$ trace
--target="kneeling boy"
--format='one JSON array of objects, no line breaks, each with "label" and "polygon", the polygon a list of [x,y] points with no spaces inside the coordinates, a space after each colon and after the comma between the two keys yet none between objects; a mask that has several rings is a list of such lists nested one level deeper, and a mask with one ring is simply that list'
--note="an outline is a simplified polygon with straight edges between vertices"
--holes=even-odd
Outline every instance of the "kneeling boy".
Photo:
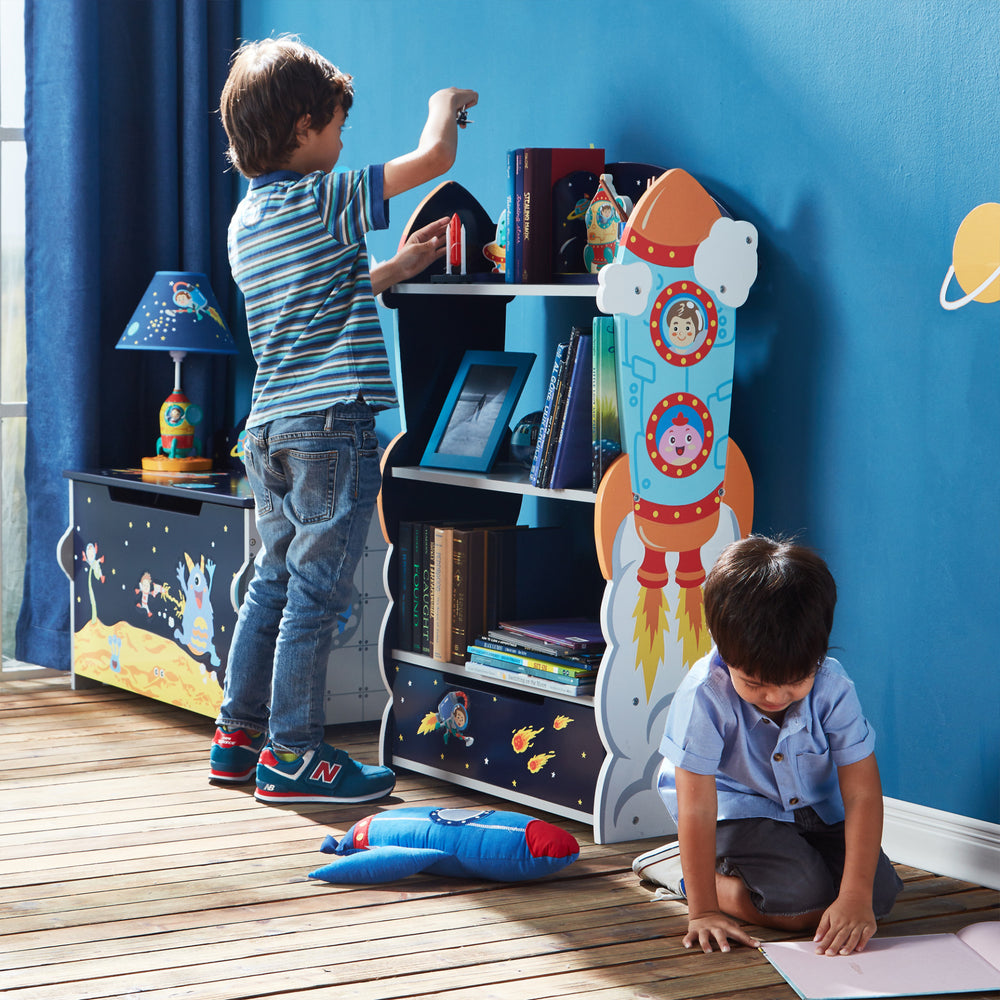
[{"label": "kneeling boy", "polygon": [[716,646],[684,678],[672,701],[660,750],[664,757],[657,787],[678,827],[678,842],[636,858],[635,872],[674,890],[689,903],[689,923],[684,945],[729,950],[728,940],[757,944],[735,920],[791,931],[816,928],[817,952],[843,955],[862,950],[876,930],[876,919],[887,915],[903,885],[880,847],[883,815],[881,783],[873,750],[874,734],[864,716],[853,684],[838,661],[827,656],[837,590],[827,565],[810,549],[752,535],[726,548],[704,585],[706,620]]}]

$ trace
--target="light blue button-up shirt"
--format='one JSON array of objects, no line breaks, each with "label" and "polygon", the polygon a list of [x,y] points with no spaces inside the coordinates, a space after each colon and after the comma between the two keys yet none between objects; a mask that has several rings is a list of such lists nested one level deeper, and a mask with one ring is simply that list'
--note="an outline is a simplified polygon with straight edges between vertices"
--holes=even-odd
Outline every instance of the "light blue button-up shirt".
[{"label": "light blue button-up shirt", "polygon": [[858,762],[873,753],[875,734],[864,716],[853,683],[837,660],[828,657],[818,669],[813,688],[805,698],[789,707],[780,726],[738,696],[731,682],[727,667],[715,650],[697,662],[678,687],[669,710],[660,749],[664,757],[657,785],[672,817],[678,819],[674,768],[716,777],[719,820],[762,816],[792,823],[795,810],[810,805],[824,822],[831,824],[845,819],[836,768]]}]

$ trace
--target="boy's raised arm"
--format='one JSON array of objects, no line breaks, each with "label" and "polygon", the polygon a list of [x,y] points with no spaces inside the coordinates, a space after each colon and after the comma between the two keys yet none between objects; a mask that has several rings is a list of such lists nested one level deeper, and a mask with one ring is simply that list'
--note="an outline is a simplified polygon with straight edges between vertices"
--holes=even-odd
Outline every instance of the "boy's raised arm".
[{"label": "boy's raised arm", "polygon": [[684,888],[689,910],[688,927],[683,943],[688,949],[697,943],[706,954],[713,950],[713,942],[722,951],[729,951],[729,938],[750,946],[757,943],[737,922],[720,911],[716,885],[716,835],[717,795],[714,775],[703,775],[676,768],[675,777],[678,805],[678,837],[684,880]]},{"label": "boy's raised arm", "polygon": [[457,151],[458,115],[461,110],[474,106],[478,101],[478,92],[469,89],[447,88],[432,95],[428,103],[428,115],[416,149],[386,163],[384,170],[384,197],[388,199],[444,174],[453,165]]}]

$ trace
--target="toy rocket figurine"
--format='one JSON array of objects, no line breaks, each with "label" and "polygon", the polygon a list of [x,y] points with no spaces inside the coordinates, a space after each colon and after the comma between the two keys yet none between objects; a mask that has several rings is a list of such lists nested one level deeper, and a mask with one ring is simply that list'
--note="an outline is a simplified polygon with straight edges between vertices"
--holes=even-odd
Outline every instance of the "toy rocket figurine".
[{"label": "toy rocket figurine", "polygon": [[585,271],[593,274],[597,273],[614,259],[615,251],[632,205],[630,198],[617,195],[610,174],[602,174],[598,184],[598,188],[585,213],[587,232],[587,244],[584,250]]},{"label": "toy rocket figurine", "polygon": [[724,217],[714,199],[688,174],[676,168],[660,176],[637,203],[624,229],[614,261],[599,272],[598,307],[615,315],[616,351],[623,450],[628,452],[635,526],[645,552],[637,576],[640,588],[634,620],[648,696],[662,653],[664,632],[669,631],[664,587],[668,581],[667,553],[678,553],[675,579],[681,590],[677,619],[683,642],[684,662],[689,665],[709,647],[703,620],[701,585],[706,577],[699,550],[713,535],[718,524],[726,461],[735,347],[735,309],[743,303],[756,276],[757,231],[751,224]]},{"label": "toy rocket figurine", "polygon": [[466,231],[457,214],[453,214],[450,220],[446,234],[446,275],[466,275]]}]

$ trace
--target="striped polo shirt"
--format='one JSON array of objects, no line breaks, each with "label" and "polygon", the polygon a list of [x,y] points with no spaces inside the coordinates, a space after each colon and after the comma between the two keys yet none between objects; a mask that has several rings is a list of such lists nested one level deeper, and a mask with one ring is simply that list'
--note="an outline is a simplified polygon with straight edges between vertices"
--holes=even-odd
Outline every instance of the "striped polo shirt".
[{"label": "striped polo shirt", "polygon": [[388,226],[388,205],[383,196],[383,167],[375,166],[358,171],[300,174],[285,170],[253,179],[229,226],[228,249],[233,276],[245,297],[249,337],[257,369],[247,427],[261,426],[275,419],[324,410],[335,403],[355,401],[360,393],[374,409],[397,405],[371,283],[364,234]]}]

